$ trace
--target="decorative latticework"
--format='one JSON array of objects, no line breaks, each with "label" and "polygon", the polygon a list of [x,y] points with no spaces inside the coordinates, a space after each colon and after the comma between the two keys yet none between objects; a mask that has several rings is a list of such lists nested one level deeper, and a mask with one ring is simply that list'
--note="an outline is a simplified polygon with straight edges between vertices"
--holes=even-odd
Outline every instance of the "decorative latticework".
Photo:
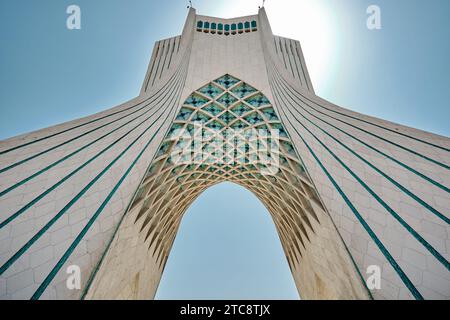
[{"label": "decorative latticework", "polygon": [[[310,235],[314,230],[309,220],[314,219],[318,222],[315,210],[325,210],[307,173],[304,166],[269,100],[257,89],[229,75],[225,75],[194,92],[186,99],[165,139],[161,145],[140,186],[129,210],[138,210],[136,222],[141,224],[140,229],[149,245],[161,265],[165,263],[184,213],[196,198],[208,188],[221,182],[228,181],[242,186],[253,192],[263,203],[271,214],[278,232],[289,263],[291,267],[298,263]],[[271,149],[273,137],[259,137],[240,140],[236,138],[236,131],[244,134],[248,132],[278,132],[276,148]],[[277,171],[268,174],[266,169],[276,156]],[[201,135],[200,145],[193,146],[196,135]],[[273,151],[261,154],[260,149]],[[186,140],[186,134],[195,138]]]}]

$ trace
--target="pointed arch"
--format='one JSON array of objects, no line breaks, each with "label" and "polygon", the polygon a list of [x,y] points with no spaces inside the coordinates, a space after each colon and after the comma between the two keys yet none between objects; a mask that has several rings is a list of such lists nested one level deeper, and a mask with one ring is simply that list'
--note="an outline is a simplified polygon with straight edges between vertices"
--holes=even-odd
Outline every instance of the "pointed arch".
[{"label": "pointed arch", "polygon": [[[367,297],[367,292],[347,250],[318,194],[296,149],[271,102],[263,93],[251,85],[231,75],[227,74],[208,83],[190,94],[184,102],[162,142],[135,195],[123,225],[114,239],[109,258],[102,266],[103,272],[97,275],[87,297],[96,298],[131,295],[138,298],[150,292],[154,295],[184,214],[191,204],[208,188],[224,181],[233,182],[251,191],[266,207],[273,218],[283,249],[301,296],[307,298]],[[122,275],[123,281],[112,291],[108,280],[109,274]],[[137,278],[147,282],[152,278],[154,283],[150,290],[148,285],[130,286],[129,282]],[[138,252],[129,257],[130,251],[119,253],[129,246],[129,241],[136,243]],[[146,289],[138,292],[132,291],[134,287]]]}]

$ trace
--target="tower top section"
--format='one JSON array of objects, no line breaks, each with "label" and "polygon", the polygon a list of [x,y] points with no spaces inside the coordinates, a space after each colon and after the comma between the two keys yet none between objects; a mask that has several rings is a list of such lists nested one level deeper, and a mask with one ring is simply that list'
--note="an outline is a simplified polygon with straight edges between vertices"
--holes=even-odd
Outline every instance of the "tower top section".
[{"label": "tower top section", "polygon": [[206,16],[196,15],[196,30],[200,32],[223,35],[225,36],[253,32],[257,31],[258,28],[257,15],[228,19],[224,19]]},{"label": "tower top section", "polygon": [[253,32],[257,31],[258,27],[258,21],[260,12],[265,9],[260,8],[258,14],[228,18],[222,18],[213,16],[209,16],[196,14],[196,10],[191,7],[190,9],[190,13],[194,13],[196,24],[196,29],[201,32],[222,35],[233,35],[245,33]]},{"label": "tower top section", "polygon": [[313,92],[312,86],[299,42],[273,35],[271,27],[264,8],[260,8],[256,14],[230,18],[222,18],[197,14],[195,9],[190,7],[181,35],[156,42],[141,93],[144,94],[153,88],[165,84],[178,69],[184,59],[189,59],[189,71],[187,75],[185,94],[188,94],[204,84],[216,79],[224,74],[231,74],[245,82],[250,83],[257,87],[270,98],[269,82],[266,71],[270,63],[276,65],[277,70],[282,70],[286,79],[294,83],[300,88]]}]

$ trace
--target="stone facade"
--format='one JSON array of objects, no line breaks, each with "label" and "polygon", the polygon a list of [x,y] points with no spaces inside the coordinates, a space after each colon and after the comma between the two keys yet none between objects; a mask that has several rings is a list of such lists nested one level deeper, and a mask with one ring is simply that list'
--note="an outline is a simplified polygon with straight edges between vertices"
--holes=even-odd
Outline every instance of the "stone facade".
[{"label": "stone facade", "polygon": [[[223,180],[237,182],[255,193],[271,213],[301,297],[307,299],[448,299],[450,295],[449,237],[450,179],[450,139],[360,114],[337,106],[315,95],[299,42],[273,35],[264,8],[257,15],[232,19],[222,19],[197,15],[194,9],[190,9],[182,35],[156,43],[140,95],[135,99],[101,113],[0,142],[0,299],[150,299],[154,297],[181,218],[187,208],[204,189]],[[266,126],[278,125],[286,134],[282,155],[287,158],[286,165],[275,180],[257,175],[247,166],[221,170],[212,167],[183,169],[190,178],[175,184],[173,179],[182,178],[181,173],[172,177],[158,161],[167,160],[164,143],[184,108],[189,108],[196,115],[226,91],[245,107],[252,107],[250,99],[254,93],[266,98],[277,121],[271,121],[260,105],[249,111],[259,115]],[[371,264],[381,267],[381,289],[368,291],[365,285],[366,270]],[[68,290],[66,268],[77,264],[81,269],[81,290]],[[233,101],[228,109],[217,113],[218,122],[225,126],[233,126],[235,119],[222,121],[220,112],[228,112],[250,126],[254,124],[233,111]],[[210,97],[200,90],[209,84],[219,90],[218,96]],[[256,91],[240,96],[232,90],[245,84]],[[204,104],[192,107],[192,94],[206,99]],[[228,88],[220,81],[226,75],[237,81]],[[195,174],[201,169],[213,171],[205,176]],[[187,126],[193,118],[188,118],[181,124]],[[294,166],[300,166],[304,171],[295,171]]]}]

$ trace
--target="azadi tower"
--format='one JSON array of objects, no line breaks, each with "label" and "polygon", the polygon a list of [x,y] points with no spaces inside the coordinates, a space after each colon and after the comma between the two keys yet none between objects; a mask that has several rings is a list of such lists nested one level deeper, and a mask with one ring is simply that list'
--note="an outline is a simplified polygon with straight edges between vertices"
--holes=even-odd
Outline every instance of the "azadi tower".
[{"label": "azadi tower", "polygon": [[[229,19],[201,16],[191,7],[181,35],[156,42],[140,95],[124,104],[94,115],[16,137],[0,142],[0,299],[150,299],[154,297],[184,213],[204,190],[225,180],[238,184],[254,193],[270,212],[299,293],[303,299],[450,299],[450,233],[449,222],[450,200],[450,139],[354,112],[337,106],[315,95],[299,42],[273,35],[264,8],[256,15]],[[245,139],[230,138],[229,132],[274,132],[253,140],[251,135],[242,134]],[[67,286],[68,277],[77,276],[77,265],[81,273],[80,289]],[[380,288],[372,288],[376,285],[377,267],[381,274]]]}]

